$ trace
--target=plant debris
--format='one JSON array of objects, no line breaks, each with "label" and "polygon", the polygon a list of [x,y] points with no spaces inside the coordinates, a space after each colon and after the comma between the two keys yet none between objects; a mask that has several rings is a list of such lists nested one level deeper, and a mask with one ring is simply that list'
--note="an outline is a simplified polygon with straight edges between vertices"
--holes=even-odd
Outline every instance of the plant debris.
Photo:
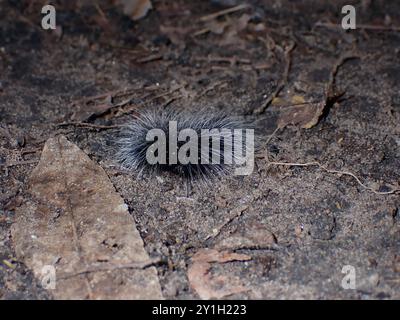
[{"label": "plant debris", "polygon": [[16,220],[12,227],[12,239],[18,257],[30,268],[39,280],[43,280],[43,271],[48,267],[55,269],[55,289],[50,291],[56,299],[137,299],[162,298],[156,270],[151,266],[152,262],[143,247],[143,242],[128,211],[128,207],[116,192],[103,169],[91,161],[87,155],[63,136],[48,139],[43,149],[40,162],[31,174],[29,181],[29,191],[30,195],[22,206],[16,208]]},{"label": "plant debris", "polygon": [[188,278],[191,285],[201,299],[206,300],[214,298],[215,299],[220,299],[231,295],[250,290],[241,284],[239,279],[227,275],[211,276],[210,272],[211,263],[225,263],[235,261],[247,261],[252,259],[249,255],[234,253],[227,251],[218,251],[214,249],[201,249],[191,259],[192,263],[188,270]]},{"label": "plant debris", "polygon": [[118,0],[122,2],[123,6],[123,10],[124,14],[128,16],[133,20],[138,20],[146,16],[149,10],[152,9],[152,4],[150,0]]}]

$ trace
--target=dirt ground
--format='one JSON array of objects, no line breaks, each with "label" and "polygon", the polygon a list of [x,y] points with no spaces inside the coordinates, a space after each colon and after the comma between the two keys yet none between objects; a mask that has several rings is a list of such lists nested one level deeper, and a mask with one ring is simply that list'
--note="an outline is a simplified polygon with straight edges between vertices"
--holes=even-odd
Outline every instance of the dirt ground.
[{"label": "dirt ground", "polygon": [[[164,262],[156,265],[163,296],[167,299],[191,299],[199,297],[189,282],[187,274],[193,256],[202,248],[223,248],[250,256],[251,260],[213,264],[209,272],[217,277],[231,276],[238,280],[248,290],[226,295],[228,299],[400,299],[400,195],[395,190],[400,183],[400,1],[352,1],[357,11],[357,21],[362,27],[347,32],[332,25],[340,23],[342,6],[350,1],[247,1],[251,5],[213,18],[206,15],[242,4],[237,0],[191,1],[153,1],[153,9],[142,19],[135,21],[126,16],[112,2],[103,1],[99,7],[88,1],[56,1],[58,30],[43,30],[40,26],[42,1],[0,0],[0,111],[1,125],[0,156],[1,173],[0,250],[0,299],[52,299],[51,292],[44,290],[27,266],[16,258],[10,228],[14,221],[16,207],[23,201],[28,177],[38,160],[45,141],[52,136],[63,134],[85,152],[106,171],[116,189],[128,205],[149,255]],[[129,120],[136,110],[166,106],[191,110],[207,108],[245,117],[255,123],[261,146],[253,175],[226,177],[208,187],[194,186],[188,198],[182,180],[172,175],[138,178],[137,174],[121,171],[113,158],[119,126]],[[285,111],[293,116],[295,103],[328,101],[314,124],[285,120]],[[356,289],[342,288],[342,268],[347,265],[355,267]],[[330,170],[351,172],[359,179],[315,166],[270,165],[268,161],[298,163],[318,162]],[[341,97],[326,97],[326,86],[334,83]],[[252,241],[232,244],[232,238]]]}]

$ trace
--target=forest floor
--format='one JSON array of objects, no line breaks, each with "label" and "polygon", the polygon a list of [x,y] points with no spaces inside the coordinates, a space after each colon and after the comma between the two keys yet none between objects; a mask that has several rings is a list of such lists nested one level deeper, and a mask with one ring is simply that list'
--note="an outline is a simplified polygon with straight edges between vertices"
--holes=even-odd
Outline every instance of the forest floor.
[{"label": "forest floor", "polygon": [[[163,298],[188,299],[210,297],[244,299],[400,299],[400,20],[400,1],[362,1],[356,6],[358,29],[346,31],[338,27],[342,17],[341,8],[348,1],[249,1],[249,6],[240,6],[240,1],[153,1],[153,9],[142,19],[135,22],[106,1],[100,6],[73,1],[57,1],[57,31],[40,28],[40,6],[38,2],[1,0],[0,5],[0,171],[0,299],[52,299],[52,292],[42,288],[41,283],[17,252],[12,233],[18,210],[28,197],[29,176],[39,161],[44,144],[51,137],[63,135],[87,154],[92,161],[103,168],[117,191],[127,205],[142,239],[148,256],[162,262],[154,264]],[[223,111],[254,121],[260,146],[253,175],[225,177],[207,187],[194,185],[188,198],[183,180],[171,175],[138,178],[135,173],[121,171],[114,158],[119,125],[129,121],[137,110],[167,106],[172,109]],[[347,270],[355,270],[355,289],[346,289],[341,286]],[[190,274],[190,267],[203,258],[206,269],[192,269],[205,283],[199,284]],[[215,256],[204,258],[204,251]]]}]

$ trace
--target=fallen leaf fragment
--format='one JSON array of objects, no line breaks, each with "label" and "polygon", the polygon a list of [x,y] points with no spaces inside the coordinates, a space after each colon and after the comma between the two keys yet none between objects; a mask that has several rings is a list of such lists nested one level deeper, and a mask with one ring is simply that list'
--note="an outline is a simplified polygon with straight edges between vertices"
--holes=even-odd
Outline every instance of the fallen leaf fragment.
[{"label": "fallen leaf fragment", "polygon": [[295,95],[291,98],[291,102],[294,104],[302,104],[306,102],[303,96],[297,95]]},{"label": "fallen leaf fragment", "polygon": [[124,14],[128,16],[133,20],[138,20],[146,16],[149,10],[152,9],[152,4],[150,0],[121,0],[121,2],[123,6],[123,10]]},{"label": "fallen leaf fragment", "polygon": [[244,261],[251,260],[251,257],[245,254],[240,254],[227,251],[218,251],[214,249],[200,249],[192,258],[192,263],[188,270],[188,278],[191,286],[199,296],[202,299],[206,300],[214,298],[219,299],[234,294],[244,292],[249,290],[240,283],[240,280],[233,277],[228,277],[224,275],[212,277],[209,273],[211,267],[211,263],[224,263],[234,261]]},{"label": "fallen leaf fragment", "polygon": [[101,104],[97,104],[87,105],[89,104],[76,105],[76,107],[73,112],[71,116],[71,120],[80,122],[84,122],[89,120],[93,117],[99,116],[105,113],[112,108],[113,108],[113,104],[111,103],[103,103]]},{"label": "fallen leaf fragment", "polygon": [[55,273],[55,288],[49,289],[56,299],[158,299],[162,297],[156,270],[151,264],[151,260],[144,249],[142,240],[128,211],[128,207],[117,193],[104,170],[93,162],[85,153],[63,136],[51,138],[45,144],[39,164],[33,171],[29,179],[29,192],[32,196],[24,204],[16,209],[16,218],[12,228],[12,240],[18,259],[24,261],[41,283],[48,270],[54,267]]},{"label": "fallen leaf fragment", "polygon": [[274,97],[271,101],[271,105],[277,106],[284,105],[285,102],[286,101],[281,98],[279,97]]},{"label": "fallen leaf fragment", "polygon": [[286,108],[282,112],[279,118],[278,123],[278,127],[282,128],[290,124],[299,126],[302,128],[308,129],[311,128],[317,124],[324,111],[325,102],[320,103],[307,103],[296,105],[290,106]]}]

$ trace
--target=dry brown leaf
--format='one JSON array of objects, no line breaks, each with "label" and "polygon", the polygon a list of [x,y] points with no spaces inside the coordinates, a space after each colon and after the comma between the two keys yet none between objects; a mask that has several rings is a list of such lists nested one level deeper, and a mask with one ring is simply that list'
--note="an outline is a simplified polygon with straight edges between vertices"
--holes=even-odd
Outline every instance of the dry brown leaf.
[{"label": "dry brown leaf", "polygon": [[285,102],[286,104],[286,101],[279,97],[274,97],[271,101],[271,105],[275,106],[279,106],[284,105]]},{"label": "dry brown leaf", "polygon": [[278,127],[282,128],[290,124],[295,125],[308,129],[316,125],[322,115],[325,106],[325,102],[321,103],[308,103],[286,107],[280,115],[278,122]]},{"label": "dry brown leaf", "polygon": [[43,281],[43,266],[54,266],[56,273],[56,288],[50,291],[56,299],[153,299],[162,298],[157,273],[143,247],[143,242],[123,200],[116,192],[104,170],[89,159],[87,155],[62,135],[46,141],[39,164],[33,171],[29,180],[30,199],[16,210],[16,220],[12,227],[12,237],[16,255],[31,269],[39,281]]},{"label": "dry brown leaf", "polygon": [[152,4],[150,0],[120,0],[123,6],[123,10],[124,14],[128,16],[133,20],[138,20],[144,17],[152,7]]},{"label": "dry brown leaf", "polygon": [[71,121],[83,122],[87,121],[93,117],[93,116],[97,116],[101,115],[105,113],[112,108],[113,108],[113,105],[110,101],[109,103],[97,104],[93,104],[89,105],[85,103],[75,105],[76,108],[75,108],[71,117]]},{"label": "dry brown leaf", "polygon": [[303,96],[298,95],[294,95],[293,97],[292,95],[291,102],[293,104],[301,104],[306,102]]},{"label": "dry brown leaf", "polygon": [[239,280],[232,277],[228,277],[224,275],[213,277],[208,273],[212,262],[223,263],[234,261],[246,261],[252,259],[248,255],[229,252],[227,251],[219,251],[212,249],[200,249],[192,258],[192,263],[188,270],[188,278],[191,286],[199,296],[202,299],[206,300],[214,298],[219,299],[234,294],[249,290],[241,284]]}]

